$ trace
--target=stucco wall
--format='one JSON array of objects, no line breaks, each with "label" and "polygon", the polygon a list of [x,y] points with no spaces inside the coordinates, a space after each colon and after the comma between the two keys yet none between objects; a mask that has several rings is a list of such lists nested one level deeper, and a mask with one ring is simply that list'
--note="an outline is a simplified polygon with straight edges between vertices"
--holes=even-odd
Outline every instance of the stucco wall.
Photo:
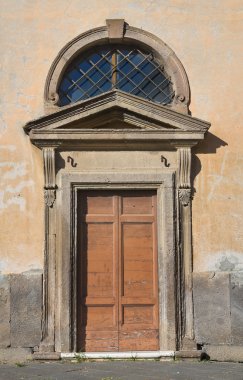
[{"label": "stucco wall", "polygon": [[2,105],[1,116],[0,167],[1,171],[0,200],[1,223],[0,236],[1,243],[0,270],[4,273],[19,273],[35,269],[41,269],[43,265],[43,202],[42,187],[43,181],[41,153],[29,143],[29,139],[23,132],[22,127],[26,122],[43,114],[43,92],[46,75],[53,60],[61,48],[70,40],[82,32],[94,27],[104,25],[107,18],[123,18],[131,25],[147,30],[164,40],[176,53],[184,65],[189,78],[192,98],[190,107],[193,116],[212,122],[212,126],[205,142],[196,148],[193,162],[195,170],[193,210],[194,272],[217,270],[222,271],[243,269],[243,231],[242,227],[243,207],[243,156],[242,143],[243,133],[241,128],[243,113],[241,104],[242,78],[242,46],[243,16],[242,2],[235,0],[212,1],[206,0],[191,1],[135,0],[71,1],[13,1],[1,0],[1,40],[2,52],[1,61]]}]

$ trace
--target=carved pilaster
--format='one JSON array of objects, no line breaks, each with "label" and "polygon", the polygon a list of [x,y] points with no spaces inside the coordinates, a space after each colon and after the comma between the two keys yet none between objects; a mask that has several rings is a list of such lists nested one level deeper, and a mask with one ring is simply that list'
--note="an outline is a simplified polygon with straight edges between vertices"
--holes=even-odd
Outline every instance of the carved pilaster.
[{"label": "carved pilaster", "polygon": [[52,207],[55,200],[56,194],[55,172],[55,149],[52,147],[43,148],[44,173],[44,199],[47,206]]},{"label": "carved pilaster", "polygon": [[191,198],[191,178],[190,180],[191,174],[191,148],[189,147],[179,147],[177,153],[178,151],[178,180],[179,198],[182,205],[185,206],[189,205]]},{"label": "carved pilaster", "polygon": [[180,231],[180,266],[181,276],[180,285],[181,293],[183,296],[180,301],[181,323],[182,321],[181,332],[181,349],[191,349],[196,348],[194,340],[193,311],[192,284],[192,240],[191,217],[191,147],[178,147],[178,177],[177,181],[178,185],[178,192]]},{"label": "carved pilaster", "polygon": [[55,161],[55,147],[45,147],[43,150],[44,174],[44,189],[45,211],[45,243],[44,262],[43,295],[43,307],[42,330],[42,340],[39,348],[39,352],[53,352],[55,349],[55,333],[54,335],[55,327],[55,280],[56,260],[55,256],[56,248],[56,220],[54,203],[56,196],[56,184]]}]

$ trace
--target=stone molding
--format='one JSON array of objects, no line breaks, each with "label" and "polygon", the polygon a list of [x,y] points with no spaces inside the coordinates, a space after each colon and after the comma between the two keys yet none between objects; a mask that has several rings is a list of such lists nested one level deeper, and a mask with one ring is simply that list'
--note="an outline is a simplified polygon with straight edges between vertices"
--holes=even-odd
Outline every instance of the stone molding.
[{"label": "stone molding", "polygon": [[179,113],[164,106],[155,104],[149,101],[138,98],[130,94],[124,93],[118,90],[114,90],[83,102],[59,109],[54,113],[29,122],[24,127],[26,133],[28,133],[32,142],[39,147],[44,147],[55,144],[58,147],[67,147],[84,145],[94,141],[114,143],[121,146],[126,142],[146,144],[150,141],[159,142],[169,145],[173,143],[173,147],[185,142],[185,145],[193,146],[199,141],[203,139],[206,132],[210,126],[209,123],[193,117]]},{"label": "stone molding", "polygon": [[188,79],[184,68],[174,51],[170,48],[160,39],[152,34],[141,29],[130,26],[122,20],[115,20],[109,19],[106,26],[95,28],[79,35],[64,46],[58,54],[54,61],[48,73],[45,86],[44,97],[46,113],[50,113],[55,112],[58,106],[58,87],[63,74],[68,65],[80,54],[86,50],[97,45],[106,44],[110,41],[114,42],[127,43],[152,50],[157,59],[161,61],[161,63],[172,80],[175,93],[174,99],[170,106],[173,109],[186,114],[189,114],[190,92]]}]

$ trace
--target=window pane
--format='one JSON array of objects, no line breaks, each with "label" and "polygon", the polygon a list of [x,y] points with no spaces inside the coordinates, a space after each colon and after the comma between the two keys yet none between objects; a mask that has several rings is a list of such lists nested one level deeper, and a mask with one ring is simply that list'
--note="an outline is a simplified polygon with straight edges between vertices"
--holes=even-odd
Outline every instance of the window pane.
[{"label": "window pane", "polygon": [[[95,51],[91,51],[76,59],[72,65],[67,69],[59,86],[59,103],[62,106],[92,97],[111,90],[112,88],[116,88],[120,90],[158,103],[167,104],[171,103],[173,96],[173,90],[171,81],[158,62],[153,58],[153,54],[144,52],[137,48],[111,45],[110,46],[98,47]],[[117,74],[112,77],[113,72]]]}]

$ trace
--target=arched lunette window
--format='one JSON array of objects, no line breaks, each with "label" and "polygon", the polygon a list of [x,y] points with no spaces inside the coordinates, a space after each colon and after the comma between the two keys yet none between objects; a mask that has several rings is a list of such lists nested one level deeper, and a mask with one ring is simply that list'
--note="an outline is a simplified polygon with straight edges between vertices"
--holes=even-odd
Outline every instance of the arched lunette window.
[{"label": "arched lunette window", "polygon": [[171,78],[167,75],[162,64],[154,56],[152,52],[142,50],[135,47],[127,46],[109,45],[90,50],[75,59],[66,70],[63,75],[58,89],[59,101],[59,105],[63,106],[93,97],[113,89],[117,89],[154,102],[165,105],[172,102],[174,94]]}]

